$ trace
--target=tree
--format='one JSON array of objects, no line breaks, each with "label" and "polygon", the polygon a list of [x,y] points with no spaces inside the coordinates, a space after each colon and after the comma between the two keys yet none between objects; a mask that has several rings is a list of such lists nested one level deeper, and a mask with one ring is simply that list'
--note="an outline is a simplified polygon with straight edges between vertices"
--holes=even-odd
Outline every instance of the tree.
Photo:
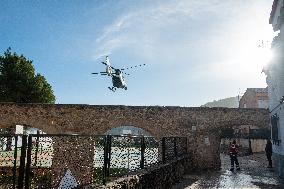
[{"label": "tree", "polygon": [[[0,102],[5,102],[28,103],[55,103],[55,97],[53,91],[51,87],[43,76],[39,74],[36,74],[31,60],[29,60],[22,55],[18,56],[15,52],[13,53],[11,52],[11,48],[8,48],[2,57],[0,55]],[[6,143],[6,151],[12,150],[12,137],[8,137]],[[5,128],[2,132],[6,129],[6,133],[14,134],[15,130],[14,128]]]},{"label": "tree", "polygon": [[11,52],[11,48],[8,48],[4,54],[5,55],[0,56],[0,102],[5,102],[28,103],[55,103],[55,97],[53,91],[51,87],[43,76],[39,74],[36,74],[31,60],[29,60],[22,55],[19,55]]}]

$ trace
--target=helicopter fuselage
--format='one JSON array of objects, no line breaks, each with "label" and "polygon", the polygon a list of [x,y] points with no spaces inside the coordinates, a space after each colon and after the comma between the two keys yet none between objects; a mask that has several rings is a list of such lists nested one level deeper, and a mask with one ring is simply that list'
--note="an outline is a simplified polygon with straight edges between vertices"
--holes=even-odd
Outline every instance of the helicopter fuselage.
[{"label": "helicopter fuselage", "polygon": [[119,75],[114,74],[112,75],[112,79],[113,87],[118,88],[126,89],[126,83],[122,74],[122,73],[118,74]]},{"label": "helicopter fuselage", "polygon": [[[125,80],[123,74],[130,75],[126,73],[123,71],[130,68],[127,68],[117,69],[111,66],[110,61],[108,56],[106,56],[106,60],[100,63],[106,65],[105,72],[95,72],[91,74],[97,74],[95,75],[101,74],[99,75],[104,75],[112,77],[112,82],[113,86],[108,88],[114,92],[115,92],[117,88],[119,88],[127,90],[127,88]],[[146,64],[135,65],[134,67],[143,66]],[[134,68],[133,67],[129,67],[132,68]]]},{"label": "helicopter fuselage", "polygon": [[113,71],[110,65],[107,65],[106,68],[106,72],[108,76],[111,76],[113,72]]}]

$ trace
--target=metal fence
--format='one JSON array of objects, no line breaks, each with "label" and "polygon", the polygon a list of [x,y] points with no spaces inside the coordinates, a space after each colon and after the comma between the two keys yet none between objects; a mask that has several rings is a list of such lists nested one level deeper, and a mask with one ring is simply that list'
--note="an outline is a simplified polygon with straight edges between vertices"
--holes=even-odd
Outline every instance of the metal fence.
[{"label": "metal fence", "polygon": [[15,188],[17,184],[19,175],[19,168],[20,162],[21,146],[22,140],[21,135],[0,135],[0,188],[6,189],[11,188]]},{"label": "metal fence", "polygon": [[124,135],[64,135],[32,134],[28,136],[24,135],[0,135],[0,188],[61,188],[68,183],[72,183],[78,186],[91,185],[101,185],[118,177],[129,174],[129,173],[155,164],[164,163],[182,156],[187,153],[187,141],[185,137],[166,137],[157,142],[153,137],[149,137]]},{"label": "metal fence", "polygon": [[162,160],[165,164],[165,162],[176,158],[177,157],[179,157],[187,153],[187,138],[185,137],[165,137],[163,138],[162,139]]}]

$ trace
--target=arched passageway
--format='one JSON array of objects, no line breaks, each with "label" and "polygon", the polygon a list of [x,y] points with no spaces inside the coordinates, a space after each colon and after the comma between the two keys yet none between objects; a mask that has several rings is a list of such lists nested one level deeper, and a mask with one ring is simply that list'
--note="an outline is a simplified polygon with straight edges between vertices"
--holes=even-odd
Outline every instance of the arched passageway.
[{"label": "arched passageway", "polygon": [[124,168],[130,170],[134,170],[140,167],[140,162],[142,154],[141,153],[142,146],[145,145],[145,151],[143,155],[144,160],[144,166],[150,165],[158,162],[159,158],[160,145],[157,139],[148,132],[142,129],[137,127],[124,124],[123,126],[119,126],[109,130],[104,134],[112,135],[112,139],[111,160],[111,167],[118,168]]},{"label": "arched passageway", "polygon": [[219,147],[220,142],[219,132],[220,128],[229,128],[237,125],[248,124],[252,124],[262,128],[268,127],[269,119],[269,114],[268,110],[262,109],[241,109],[219,108],[201,108],[179,107],[141,106],[102,106],[80,105],[64,105],[58,104],[54,105],[42,104],[24,104],[2,103],[0,106],[0,128],[4,127],[8,125],[23,124],[30,125],[43,131],[48,134],[103,134],[111,129],[124,124],[133,125],[150,133],[157,139],[166,136],[184,136],[188,138],[188,148],[195,166],[200,169],[213,168],[219,167],[218,161],[219,155],[216,151]]}]

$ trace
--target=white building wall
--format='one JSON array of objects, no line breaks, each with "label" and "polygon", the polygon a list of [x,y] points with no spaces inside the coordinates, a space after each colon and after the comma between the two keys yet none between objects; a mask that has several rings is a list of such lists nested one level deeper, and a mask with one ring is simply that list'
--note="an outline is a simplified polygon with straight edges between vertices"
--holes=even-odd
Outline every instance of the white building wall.
[{"label": "white building wall", "polygon": [[283,0],[278,0],[278,4],[275,12],[276,17],[275,15],[274,18],[272,22],[273,27],[274,26],[277,25],[278,19],[278,15],[280,15],[280,11],[282,6],[283,6]]},{"label": "white building wall", "polygon": [[279,144],[281,145],[273,145],[273,151],[278,154],[284,155],[284,144],[283,146],[284,138],[284,113],[282,109],[283,105],[279,106],[280,100],[283,95],[284,97],[284,64],[283,53],[282,48],[283,50],[282,44],[284,44],[284,40],[283,42],[284,37],[280,36],[284,33],[284,29],[283,32],[278,35],[283,38],[282,39],[275,42],[272,49],[274,52],[275,56],[273,60],[271,61],[268,69],[267,78],[268,89],[269,101],[269,109],[271,112],[270,116],[277,114],[279,117],[279,127],[278,138],[283,142]]},{"label": "white building wall", "polygon": [[272,45],[272,49],[274,54],[274,57],[267,69],[266,76],[267,74],[267,79],[269,98],[269,110],[271,111],[270,116],[276,114],[279,116],[278,137],[281,141],[278,145],[273,143],[273,162],[275,169],[278,173],[280,177],[284,177],[284,103],[280,105],[280,100],[283,95],[284,97],[284,10],[283,12],[284,6],[284,0],[279,0],[274,14],[272,18],[272,25],[275,31],[280,29],[280,33],[276,38]]}]

